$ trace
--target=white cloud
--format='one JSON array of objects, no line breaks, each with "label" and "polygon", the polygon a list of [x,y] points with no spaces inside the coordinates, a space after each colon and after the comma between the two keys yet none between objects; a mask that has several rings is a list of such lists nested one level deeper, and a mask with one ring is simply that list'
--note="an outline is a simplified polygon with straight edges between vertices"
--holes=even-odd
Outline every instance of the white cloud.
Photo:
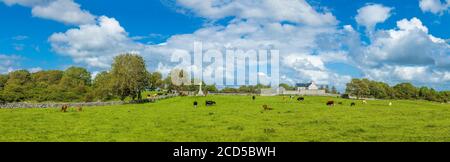
[{"label": "white cloud", "polygon": [[37,6],[33,7],[32,12],[33,15],[37,17],[49,19],[63,22],[69,24],[91,24],[95,22],[95,16],[91,15],[88,11],[82,10],[80,9],[80,5],[71,0],[57,0],[53,2],[52,2],[45,6]]},{"label": "white cloud", "polygon": [[98,24],[92,24],[82,25],[78,28],[68,30],[64,33],[54,33],[49,39],[52,46],[52,49],[59,53],[72,57],[76,63],[83,63],[93,67],[108,68],[113,57],[121,53],[133,51],[140,49],[142,45],[133,41],[128,35],[124,28],[120,26],[119,22],[113,18],[109,18],[102,15],[98,20]]},{"label": "white cloud", "polygon": [[345,28],[350,38],[347,42],[351,48],[350,52],[353,58],[353,63],[366,74],[368,78],[385,81],[392,83],[396,83],[404,81],[408,81],[418,84],[425,84],[432,83],[436,84],[448,81],[448,72],[450,69],[450,61],[443,61],[450,59],[450,45],[443,39],[429,34],[429,29],[417,18],[403,19],[397,22],[397,28],[388,30],[377,30],[371,38],[369,45],[362,45],[359,35],[350,27]]},{"label": "white cloud", "polygon": [[450,0],[447,0],[446,3],[440,0],[420,0],[419,6],[423,12],[430,12],[434,14],[441,14],[449,9],[450,5]]},{"label": "white cloud", "polygon": [[416,18],[412,18],[411,20],[404,19],[397,22],[398,29],[393,29],[385,31],[383,30],[379,31],[373,39],[371,44],[367,50],[367,62],[378,62],[398,64],[417,65],[433,65],[438,60],[449,54],[449,45],[442,39],[434,37],[428,33],[428,28],[424,26],[420,20]]},{"label": "white cloud", "polygon": [[[331,70],[326,67],[326,64],[330,62],[346,62],[346,55],[337,53],[333,54],[329,53],[319,55],[301,54],[294,54],[287,56],[282,60],[282,64],[286,65],[288,67],[292,68],[297,72],[291,73],[291,77],[285,76],[288,81],[293,79],[304,82],[314,81],[319,84],[336,85],[339,89],[343,89],[345,86],[345,84],[351,80],[351,76],[345,75],[340,75],[331,71]],[[337,58],[339,59],[332,59]]]},{"label": "white cloud", "polygon": [[0,0],[9,5],[20,5],[32,8],[32,15],[36,17],[53,20],[61,22],[68,24],[78,25],[83,24],[90,24],[95,23],[96,16],[92,15],[87,11],[81,9],[79,4],[78,4],[72,0]]},{"label": "white cloud", "polygon": [[7,73],[13,69],[15,69],[16,66],[18,66],[18,60],[22,59],[18,56],[14,55],[10,55],[0,54],[0,74],[2,74]]},{"label": "white cloud", "polygon": [[391,15],[392,8],[383,6],[384,5],[378,4],[369,4],[357,10],[358,14],[355,18],[358,24],[366,27],[370,30],[374,29],[377,24],[386,21]]},{"label": "white cloud", "polygon": [[40,67],[36,67],[28,69],[29,72],[32,73],[34,73],[44,70]]},{"label": "white cloud", "polygon": [[188,9],[195,14],[210,19],[219,19],[232,16],[241,19],[266,20],[273,21],[288,21],[310,25],[316,25],[335,24],[338,22],[330,12],[322,13],[318,12],[304,0],[254,0],[250,1],[234,0],[177,0],[178,5]]},{"label": "white cloud", "polygon": [[393,66],[387,65],[380,68],[366,69],[366,73],[368,78],[376,80],[381,80],[386,81],[390,83],[409,82],[422,85],[426,84],[427,85],[442,85],[445,83],[450,81],[450,77],[449,76],[450,72],[446,71],[442,71],[436,70],[428,66],[403,66],[397,65]]},{"label": "white cloud", "polygon": [[[60,54],[71,57],[76,63],[84,64],[95,71],[108,69],[114,56],[126,52],[135,51],[145,58],[149,67],[167,74],[176,64],[169,61],[172,52],[179,49],[193,52],[193,45],[195,41],[203,42],[203,50],[216,49],[224,53],[228,49],[254,50],[263,49],[280,49],[282,81],[293,83],[298,82],[305,82],[313,80],[321,84],[328,84],[337,85],[339,89],[343,89],[352,76],[338,74],[326,66],[330,63],[338,62],[351,65],[358,68],[369,78],[389,82],[409,81],[417,83],[432,83],[439,84],[439,82],[448,81],[450,77],[450,59],[448,42],[444,39],[431,35],[428,28],[417,18],[401,20],[397,22],[397,27],[390,30],[376,30],[374,26],[385,21],[390,17],[392,9],[378,4],[370,4],[358,10],[358,14],[355,18],[359,25],[366,26],[371,32],[370,43],[362,43],[360,34],[349,25],[338,27],[336,18],[330,13],[316,10],[304,0],[254,0],[250,1],[220,0],[178,0],[177,4],[185,10],[212,21],[212,23],[205,26],[190,34],[175,35],[168,38],[166,42],[156,45],[148,45],[137,42],[137,37],[131,37],[116,19],[104,16],[99,17],[93,22],[80,22],[78,27],[59,33],[53,34],[49,39],[53,50]],[[38,0],[32,1],[20,0],[3,0],[7,5],[17,4],[32,7],[34,11],[35,6],[49,6],[56,0]],[[225,25],[215,24],[214,21],[227,17],[233,18]],[[66,20],[53,17],[49,13],[47,18],[63,22]],[[77,9],[82,11],[79,6],[74,5],[74,13],[79,13]],[[213,69],[205,67],[204,71],[212,73]],[[12,66],[6,66],[2,70],[13,69]],[[66,3],[76,3],[71,0],[67,0]],[[199,69],[190,65],[188,68]]]}]

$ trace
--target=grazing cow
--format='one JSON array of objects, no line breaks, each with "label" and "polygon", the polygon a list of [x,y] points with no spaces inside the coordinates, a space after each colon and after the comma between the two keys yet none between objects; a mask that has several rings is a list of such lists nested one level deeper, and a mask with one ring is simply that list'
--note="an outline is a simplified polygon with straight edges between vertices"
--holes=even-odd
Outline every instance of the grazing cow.
[{"label": "grazing cow", "polygon": [[271,109],[268,105],[264,105],[262,106],[265,111],[272,110],[274,109],[272,107]]},{"label": "grazing cow", "polygon": [[212,106],[216,105],[216,102],[214,101],[207,101],[205,102],[206,106]]},{"label": "grazing cow", "polygon": [[68,111],[68,107],[70,107],[66,104],[62,106],[61,111],[62,112],[67,112]]},{"label": "grazing cow", "polygon": [[82,112],[83,110],[82,106],[78,106],[76,109],[77,112]]},{"label": "grazing cow", "polygon": [[326,105],[329,106],[334,106],[335,104],[335,102],[333,101],[328,101]]},{"label": "grazing cow", "polygon": [[196,102],[195,100],[193,104],[195,109],[196,107],[197,109],[198,104],[197,100]]},{"label": "grazing cow", "polygon": [[297,101],[304,101],[306,99],[303,97],[299,97],[298,96]]},{"label": "grazing cow", "polygon": [[252,96],[252,100],[256,100],[256,96]]},{"label": "grazing cow", "polygon": [[350,107],[356,106],[356,103],[354,102],[352,102],[350,106],[352,106]]}]

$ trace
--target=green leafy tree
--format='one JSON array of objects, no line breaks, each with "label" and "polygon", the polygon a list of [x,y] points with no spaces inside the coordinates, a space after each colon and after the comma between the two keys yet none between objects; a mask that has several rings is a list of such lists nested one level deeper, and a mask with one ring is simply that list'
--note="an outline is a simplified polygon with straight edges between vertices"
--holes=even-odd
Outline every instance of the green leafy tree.
[{"label": "green leafy tree", "polygon": [[64,88],[75,88],[79,86],[89,86],[91,83],[91,76],[90,72],[83,68],[79,67],[71,67],[67,69],[64,72],[60,82],[60,86]]},{"label": "green leafy tree", "polygon": [[390,87],[386,84],[381,82],[369,81],[369,92],[371,97],[382,99],[385,99],[389,97],[388,91],[387,87]]},{"label": "green leafy tree", "polygon": [[208,92],[213,92],[214,93],[219,91],[216,86],[217,85],[207,85],[206,87],[205,85],[205,90]]},{"label": "green leafy tree", "polygon": [[36,86],[31,89],[31,93],[30,95],[32,96],[33,100],[40,102],[47,101],[62,101],[59,89],[59,84],[61,80],[64,73],[63,71],[55,70],[50,70],[48,71],[41,71],[34,73],[31,74],[32,79],[35,85]]},{"label": "green leafy tree", "polygon": [[59,84],[59,92],[61,96],[57,99],[59,100],[66,101],[90,101],[93,99],[91,98],[86,99],[86,95],[90,92],[91,80],[91,76],[90,72],[83,68],[79,67],[70,67],[64,71],[63,75]]},{"label": "green leafy tree", "polygon": [[358,97],[359,98],[364,97],[368,97],[370,94],[369,86],[365,81],[358,79],[352,79],[352,81],[351,82],[347,84],[346,93],[350,95],[354,95]]},{"label": "green leafy tree", "polygon": [[410,83],[402,83],[395,85],[393,88],[395,92],[397,97],[399,97],[401,99],[418,99],[418,91],[416,87],[415,87]]},{"label": "green leafy tree", "polygon": [[163,88],[164,83],[162,74],[159,72],[154,72],[152,73],[148,73],[149,77],[148,78],[148,85],[150,90],[155,90],[159,88]]},{"label": "green leafy tree", "polygon": [[278,86],[281,87],[282,87],[287,90],[295,90],[295,87],[293,87],[285,83],[282,83]]},{"label": "green leafy tree", "polygon": [[1,92],[4,88],[8,80],[8,75],[0,75],[0,90]]},{"label": "green leafy tree", "polygon": [[93,82],[93,97],[94,95],[96,100],[97,99],[104,101],[110,100],[114,98],[114,95],[112,85],[112,78],[111,74],[105,71],[104,71],[97,74]]},{"label": "green leafy tree", "polygon": [[34,87],[34,85],[31,78],[31,74],[26,70],[20,70],[9,73],[8,79],[6,83],[1,97],[4,98],[1,100],[4,100],[8,102],[18,102],[26,100],[32,98],[29,94],[30,90]]},{"label": "green leafy tree", "polygon": [[138,99],[142,99],[141,92],[145,90],[146,85],[148,85],[148,72],[146,69],[145,61],[141,56],[133,54],[121,54],[123,55],[116,56],[112,65],[111,75],[112,77],[112,86],[115,94],[120,97],[121,100],[123,100],[127,97],[131,97],[133,100]]}]

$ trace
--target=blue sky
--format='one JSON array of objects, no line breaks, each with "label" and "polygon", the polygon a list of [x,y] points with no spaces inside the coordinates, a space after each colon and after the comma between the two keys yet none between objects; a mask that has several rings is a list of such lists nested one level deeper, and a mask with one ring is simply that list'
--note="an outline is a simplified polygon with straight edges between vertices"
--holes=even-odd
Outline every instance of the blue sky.
[{"label": "blue sky", "polygon": [[94,73],[107,69],[113,57],[122,52],[135,51],[144,56],[151,70],[166,72],[173,66],[168,62],[170,53],[175,49],[188,49],[194,40],[203,42],[220,49],[225,44],[244,49],[263,46],[267,44],[280,50],[282,58],[281,74],[283,82],[291,83],[312,81],[342,87],[353,77],[365,77],[394,84],[401,82],[412,82],[418,86],[425,85],[440,89],[450,89],[450,22],[449,1],[441,0],[357,0],[292,0],[280,1],[268,0],[264,1],[176,0],[157,0],[151,1],[133,0],[121,1],[99,0],[1,0],[0,9],[0,21],[2,25],[0,33],[0,73],[5,73],[12,70],[23,69],[34,71],[42,69],[64,69],[72,65],[85,67]]}]

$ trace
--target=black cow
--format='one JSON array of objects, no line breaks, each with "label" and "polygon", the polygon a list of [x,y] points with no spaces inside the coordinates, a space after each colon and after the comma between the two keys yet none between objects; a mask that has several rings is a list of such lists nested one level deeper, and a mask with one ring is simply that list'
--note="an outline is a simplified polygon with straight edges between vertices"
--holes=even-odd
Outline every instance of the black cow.
[{"label": "black cow", "polygon": [[351,107],[356,106],[356,104],[357,103],[353,102],[351,103]]},{"label": "black cow", "polygon": [[252,100],[256,100],[256,96],[252,96]]},{"label": "black cow", "polygon": [[207,101],[205,102],[206,106],[212,106],[216,105],[216,102],[214,101]]},{"label": "black cow", "polygon": [[196,107],[197,109],[198,104],[197,100],[196,102],[195,100],[193,104],[195,109]]},{"label": "black cow", "polygon": [[297,101],[304,101],[306,99],[303,97],[299,97],[298,96]]},{"label": "black cow", "polygon": [[328,101],[327,104],[327,106],[334,106],[335,104],[335,102],[333,101]]}]

